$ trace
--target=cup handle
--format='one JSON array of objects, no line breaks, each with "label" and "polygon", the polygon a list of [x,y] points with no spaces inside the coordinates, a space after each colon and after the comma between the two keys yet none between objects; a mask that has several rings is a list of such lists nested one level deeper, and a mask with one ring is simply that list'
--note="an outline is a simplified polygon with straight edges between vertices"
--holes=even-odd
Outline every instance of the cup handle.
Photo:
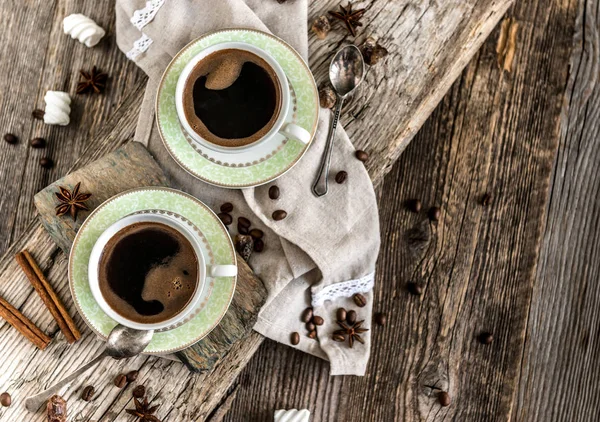
[{"label": "cup handle", "polygon": [[237,265],[214,265],[212,266],[208,266],[208,274],[212,277],[229,277],[236,276],[238,272]]},{"label": "cup handle", "polygon": [[293,123],[287,123],[280,129],[280,133],[288,138],[292,138],[298,140],[304,144],[308,144],[311,139],[311,134],[305,129]]}]

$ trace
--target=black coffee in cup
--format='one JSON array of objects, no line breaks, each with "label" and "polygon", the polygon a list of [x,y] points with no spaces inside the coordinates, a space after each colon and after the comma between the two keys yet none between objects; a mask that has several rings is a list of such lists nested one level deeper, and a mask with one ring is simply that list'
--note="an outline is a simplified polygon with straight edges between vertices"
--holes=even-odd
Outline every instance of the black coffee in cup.
[{"label": "black coffee in cup", "polygon": [[153,222],[139,222],[126,227],[116,233],[107,243],[103,250],[99,265],[99,282],[100,290],[106,302],[115,312],[132,321],[140,323],[160,323],[177,315],[189,304],[198,286],[199,279],[198,258],[189,240],[177,230],[164,224]]},{"label": "black coffee in cup", "polygon": [[266,135],[274,125],[279,115],[281,100],[281,89],[275,71],[264,59],[246,50],[225,49],[210,54],[197,63],[185,83],[183,93],[183,106],[185,117],[192,129],[206,141],[224,147],[238,147],[251,144]]}]

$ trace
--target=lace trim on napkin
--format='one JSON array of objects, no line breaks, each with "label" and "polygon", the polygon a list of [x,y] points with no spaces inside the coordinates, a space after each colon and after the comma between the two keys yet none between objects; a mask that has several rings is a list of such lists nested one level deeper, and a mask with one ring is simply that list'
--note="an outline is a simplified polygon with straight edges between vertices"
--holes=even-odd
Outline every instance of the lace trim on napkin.
[{"label": "lace trim on napkin", "polygon": [[135,11],[131,17],[130,21],[137,29],[141,31],[143,27],[152,21],[158,11],[162,6],[166,0],[148,0],[144,8]]},{"label": "lace trim on napkin", "polygon": [[146,51],[152,43],[154,41],[145,34],[143,34],[140,38],[134,42],[133,47],[130,51],[126,53],[126,57],[131,60],[135,60],[138,56]]},{"label": "lace trim on napkin", "polygon": [[313,295],[312,302],[313,306],[321,305],[328,300],[334,300],[340,297],[349,297],[357,293],[365,293],[371,291],[374,286],[375,271],[364,277],[333,284],[326,287],[317,293]]}]

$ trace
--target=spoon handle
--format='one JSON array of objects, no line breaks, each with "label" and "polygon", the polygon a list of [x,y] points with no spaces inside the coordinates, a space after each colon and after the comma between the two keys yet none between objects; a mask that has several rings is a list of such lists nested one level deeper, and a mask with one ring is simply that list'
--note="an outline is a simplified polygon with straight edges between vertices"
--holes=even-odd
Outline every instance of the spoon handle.
[{"label": "spoon handle", "polygon": [[31,412],[35,412],[53,395],[58,393],[61,389],[97,363],[107,356],[105,349],[104,351],[91,361],[81,367],[70,375],[38,394],[27,398],[25,404],[26,409]]},{"label": "spoon handle", "polygon": [[326,194],[328,190],[328,186],[329,170],[334,139],[335,139],[337,125],[340,116],[344,98],[338,95],[336,107],[334,113],[333,120],[330,126],[324,151],[322,157],[320,167],[317,176],[313,185],[312,190],[315,196],[320,197]]}]

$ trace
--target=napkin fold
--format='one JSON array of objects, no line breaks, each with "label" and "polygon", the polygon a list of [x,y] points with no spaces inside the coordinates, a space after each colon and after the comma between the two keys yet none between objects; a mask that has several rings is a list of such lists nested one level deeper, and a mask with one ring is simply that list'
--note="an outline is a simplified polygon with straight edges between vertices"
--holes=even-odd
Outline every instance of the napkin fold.
[{"label": "napkin fold", "polygon": [[[307,55],[307,0],[291,0],[282,4],[274,0],[116,0],[117,44],[122,51],[148,74],[149,78],[134,140],[145,144],[171,179],[172,185],[194,195],[218,212],[220,205],[225,202],[234,203],[234,222],[240,215],[249,218],[253,226],[264,231],[265,251],[251,255],[249,264],[266,285],[269,296],[254,328],[263,335],[289,345],[291,332],[300,332],[300,342],[294,347],[330,361],[332,375],[364,375],[370,352],[370,330],[361,335],[364,342],[349,349],[348,344],[331,341],[332,332],[339,328],[335,322],[337,308],[355,309],[365,328],[370,328],[375,268],[380,242],[377,204],[372,184],[362,162],[355,158],[353,144],[339,125],[331,165],[332,176],[342,169],[349,174],[345,184],[330,183],[329,194],[318,199],[310,191],[323,152],[331,115],[329,110],[321,109],[315,139],[303,159],[291,170],[275,181],[257,188],[232,190],[215,187],[202,182],[187,173],[172,159],[163,145],[155,121],[154,106],[158,85],[163,72],[176,53],[194,39],[208,32],[228,28],[250,28],[272,33],[288,42],[306,59]],[[318,340],[309,339],[300,315],[307,306],[313,306],[314,314],[323,317],[326,323],[318,327]],[[285,209],[289,215],[283,221],[275,221],[270,217],[275,209]],[[268,197],[268,189],[273,185],[280,187],[281,197],[275,202]],[[352,299],[354,293],[362,293],[367,299],[366,306],[358,308]],[[234,237],[237,229],[234,223],[229,230]]]}]

